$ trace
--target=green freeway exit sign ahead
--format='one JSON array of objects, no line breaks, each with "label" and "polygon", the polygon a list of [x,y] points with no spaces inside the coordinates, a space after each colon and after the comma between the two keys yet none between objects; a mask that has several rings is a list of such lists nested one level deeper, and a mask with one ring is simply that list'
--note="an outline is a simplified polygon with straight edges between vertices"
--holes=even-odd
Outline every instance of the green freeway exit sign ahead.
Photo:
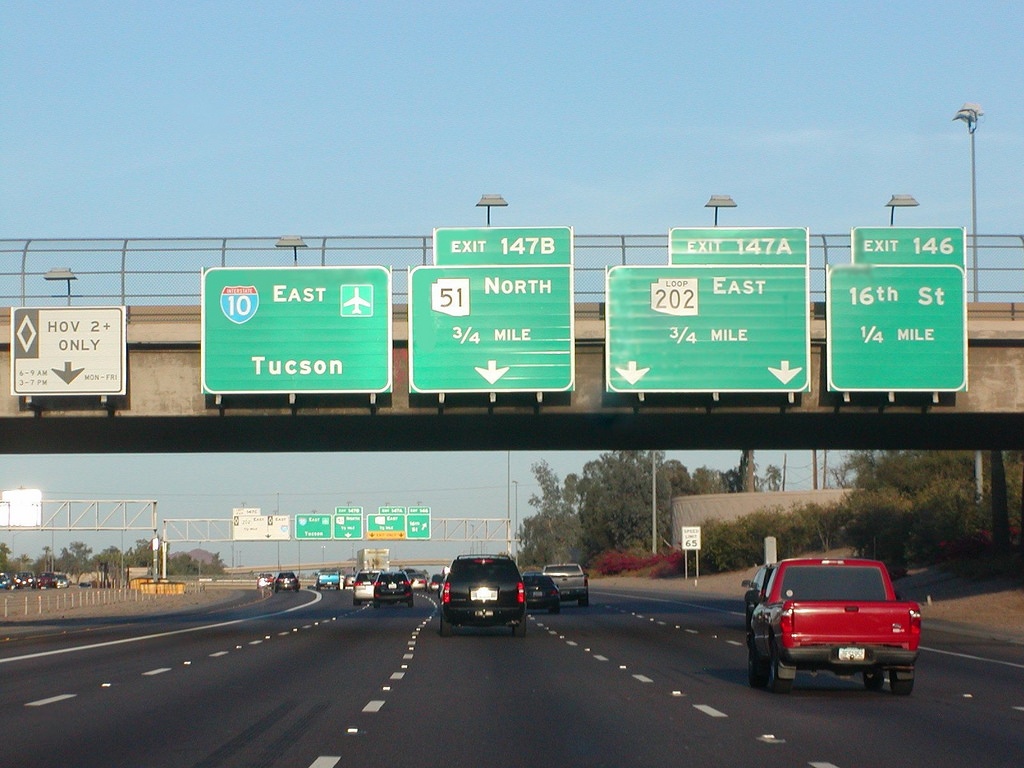
[{"label": "green freeway exit sign ahead", "polygon": [[606,389],[615,392],[809,392],[810,335],[807,230],[799,228],[715,229],[673,229],[670,233],[670,266],[624,266],[609,268],[606,279],[607,310]]},{"label": "green freeway exit sign ahead", "polygon": [[201,362],[203,392],[211,394],[309,393],[390,393],[392,384],[391,270],[380,266],[355,267],[213,268],[202,273],[202,329]]},{"label": "green freeway exit sign ahead", "polygon": [[571,227],[540,227],[528,228],[438,229],[434,233],[435,266],[416,267],[410,271],[410,390],[419,393],[572,391],[574,384],[574,322]]},{"label": "green freeway exit sign ahead", "polygon": [[852,234],[852,264],[831,266],[827,274],[827,324],[828,390],[840,392],[913,392],[966,391],[968,376],[966,305],[965,237],[963,228],[856,228]]}]

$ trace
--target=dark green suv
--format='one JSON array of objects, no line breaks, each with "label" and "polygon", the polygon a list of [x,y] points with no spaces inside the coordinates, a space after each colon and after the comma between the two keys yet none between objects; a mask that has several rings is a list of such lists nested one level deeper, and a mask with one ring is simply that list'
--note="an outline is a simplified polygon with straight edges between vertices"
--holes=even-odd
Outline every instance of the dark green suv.
[{"label": "dark green suv", "polygon": [[440,591],[440,633],[442,637],[450,636],[454,626],[474,626],[478,627],[509,626],[518,638],[526,635],[526,602],[524,582],[516,563],[508,555],[461,555],[453,561]]}]

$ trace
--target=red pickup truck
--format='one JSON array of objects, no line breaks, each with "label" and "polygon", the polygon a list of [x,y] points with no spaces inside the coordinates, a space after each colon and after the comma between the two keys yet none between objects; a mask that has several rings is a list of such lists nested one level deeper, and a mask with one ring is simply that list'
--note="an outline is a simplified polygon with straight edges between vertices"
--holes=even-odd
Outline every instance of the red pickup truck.
[{"label": "red pickup truck", "polygon": [[887,677],[893,694],[906,695],[912,692],[921,627],[920,605],[898,599],[884,563],[872,560],[800,558],[778,562],[757,606],[753,610],[748,635],[748,675],[750,686],[782,693],[790,692],[797,670],[827,670],[844,677],[860,672],[867,690],[881,690]]}]

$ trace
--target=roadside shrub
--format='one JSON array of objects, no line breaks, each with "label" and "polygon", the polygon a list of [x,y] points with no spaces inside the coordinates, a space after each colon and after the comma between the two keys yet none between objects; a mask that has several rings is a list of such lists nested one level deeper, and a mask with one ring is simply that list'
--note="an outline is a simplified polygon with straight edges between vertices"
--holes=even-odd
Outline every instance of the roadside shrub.
[{"label": "roadside shrub", "polygon": [[651,554],[645,555],[630,551],[624,552],[613,550],[606,550],[598,555],[591,561],[590,570],[596,573],[607,576],[616,575],[626,572],[633,572],[647,569],[657,561],[656,557],[652,559]]}]

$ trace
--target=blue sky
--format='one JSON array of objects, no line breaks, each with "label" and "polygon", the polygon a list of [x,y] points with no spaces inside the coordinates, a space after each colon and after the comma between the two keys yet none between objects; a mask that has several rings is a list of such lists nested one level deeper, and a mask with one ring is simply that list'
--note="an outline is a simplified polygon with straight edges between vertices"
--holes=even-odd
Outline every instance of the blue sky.
[{"label": "blue sky", "polygon": [[[0,238],[429,234],[434,227],[482,224],[481,193],[501,193],[510,207],[492,212],[497,225],[572,225],[578,233],[665,233],[670,227],[710,225],[709,195],[730,194],[740,207],[721,211],[721,223],[744,226],[806,226],[820,234],[888,223],[890,194],[913,194],[921,206],[897,211],[898,224],[968,226],[970,222],[970,156],[967,129],[951,118],[965,101],[979,102],[986,111],[976,134],[980,233],[1024,233],[1021,171],[1024,161],[1024,64],[1020,46],[1024,7],[1018,2],[576,2],[523,2],[490,7],[472,2],[281,3],[275,2],[59,2],[8,0],[0,5],[0,78],[4,107],[0,128]],[[383,456],[3,457],[0,486],[39,485],[49,498],[158,496],[165,517],[211,516],[242,501],[310,510],[342,496],[364,494],[368,504],[409,503],[432,494],[464,517],[483,507],[506,511],[509,456],[397,455]],[[561,475],[581,469],[587,454],[512,454],[523,511],[531,462],[546,458]],[[735,467],[736,454],[672,453],[689,466]],[[787,456],[793,485],[810,483],[810,455]],[[782,453],[766,454],[758,461],[782,465]]]}]

